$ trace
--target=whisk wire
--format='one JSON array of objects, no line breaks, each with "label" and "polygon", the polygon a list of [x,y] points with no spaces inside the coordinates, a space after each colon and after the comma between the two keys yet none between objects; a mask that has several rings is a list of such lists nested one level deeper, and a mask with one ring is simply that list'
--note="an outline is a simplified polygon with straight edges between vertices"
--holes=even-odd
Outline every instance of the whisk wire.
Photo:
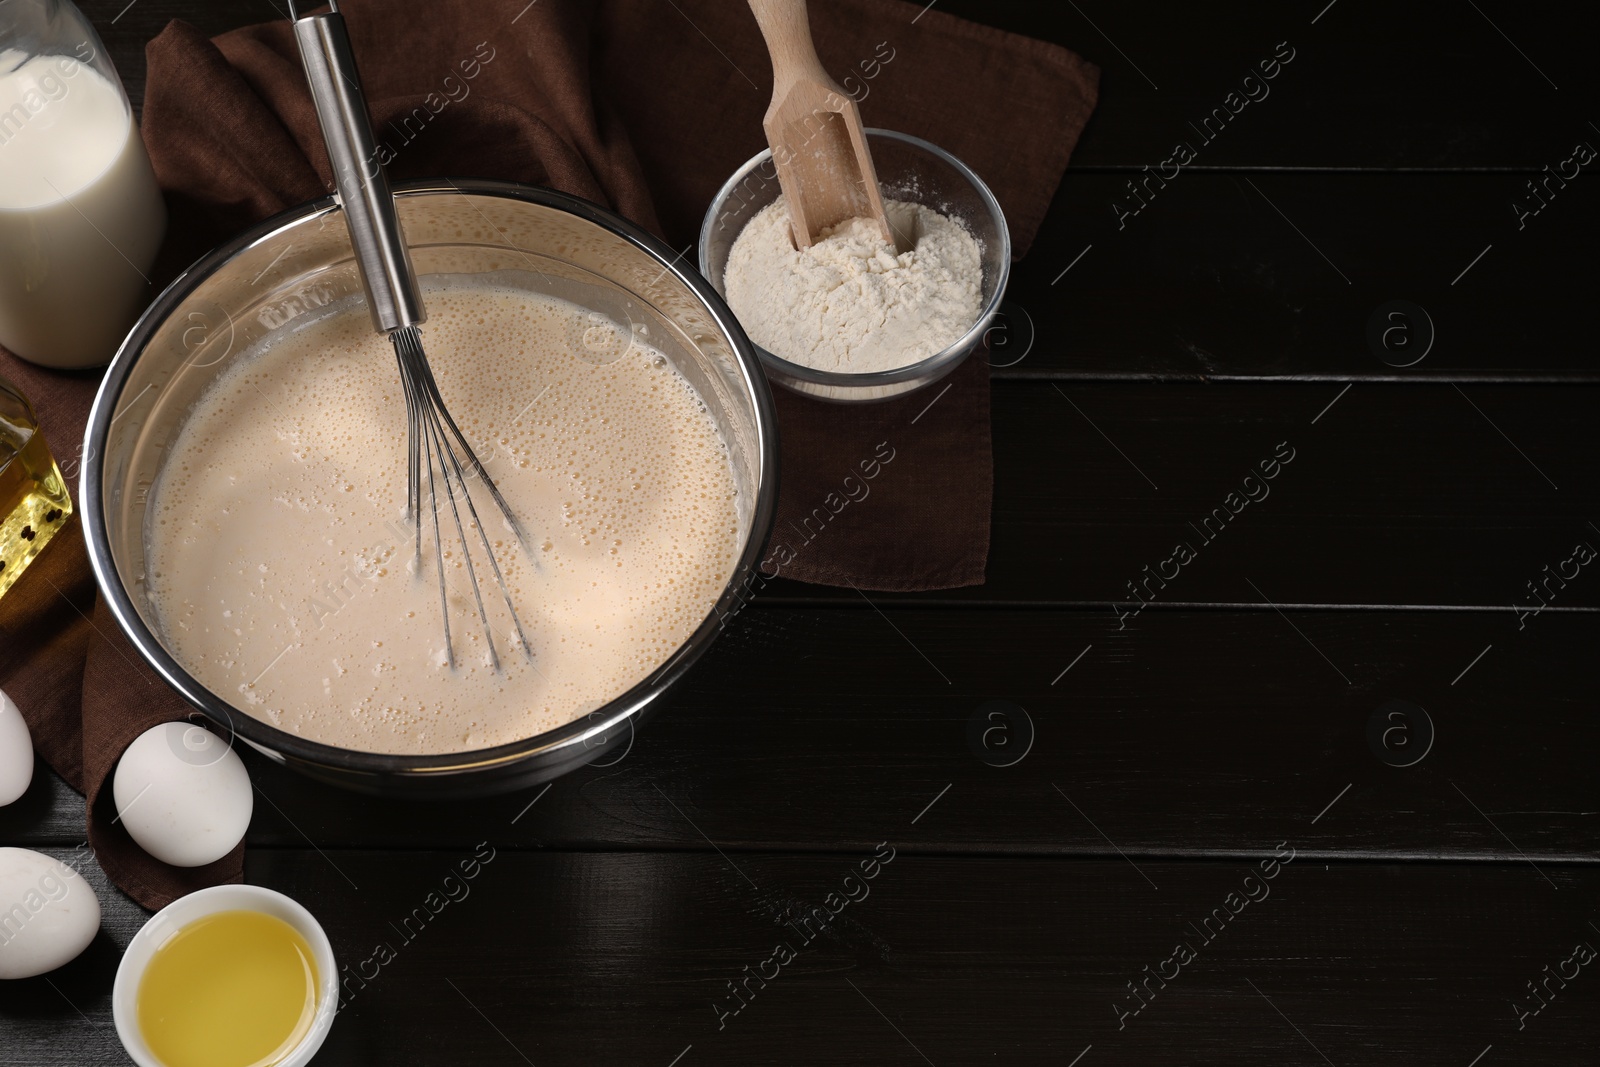
[{"label": "whisk wire", "polygon": [[[456,667],[450,626],[446,579],[444,567],[441,535],[437,507],[433,506],[432,511],[436,560],[439,577],[439,590],[446,651],[448,664],[452,670]],[[426,466],[430,500],[436,500],[431,447],[430,443]],[[420,550],[421,542],[420,509],[413,517],[417,530],[417,572],[420,577],[421,570]],[[420,459],[415,442],[416,436],[412,435],[411,451],[416,463]],[[415,494],[420,496],[420,479]]]},{"label": "whisk wire", "polygon": [[[501,571],[484,527],[468,489],[466,477],[459,458],[451,448],[444,451],[453,467],[456,479],[473,525],[477,531],[483,549],[512,620],[518,640],[526,652],[529,647],[527,640],[509,594],[509,587]],[[487,633],[490,626],[480,597],[478,608]],[[491,640],[491,653],[498,669],[498,660]],[[442,435],[436,424],[432,430],[437,439]],[[493,484],[483,472],[484,484],[492,488]],[[476,594],[478,586],[474,575],[473,587]],[[464,552],[466,547],[464,534],[462,534]],[[452,510],[456,506],[452,494]],[[458,533],[461,526],[458,519]]]},{"label": "whisk wire", "polygon": [[[456,484],[451,479],[450,466],[454,466],[454,457],[443,440],[436,421],[424,419],[424,428],[429,438],[430,483],[432,465],[436,454],[445,485],[446,493],[474,600],[482,624],[492,666],[497,672],[500,668],[500,661],[485,607],[457,501]],[[437,518],[437,497],[430,494],[432,505]],[[471,501],[463,484],[460,495],[466,496],[470,507]],[[441,590],[444,585],[441,567]]]},{"label": "whisk wire", "polygon": [[506,522],[525,549],[528,541],[523,527],[489,475],[465,436],[458,427],[443,400],[422,348],[420,334],[413,327],[396,333],[410,334],[406,341],[416,373],[417,383],[438,419],[450,432],[455,444],[466,456],[467,464],[489,492]]},{"label": "whisk wire", "polygon": [[456,495],[464,498],[470,523],[474,527],[526,658],[532,660],[532,652],[504,576],[471,495],[468,480],[469,470],[487,488],[520,545],[527,545],[519,522],[444,405],[415,327],[405,327],[391,334],[406,396],[408,428],[408,513],[416,528],[415,556],[420,574],[422,531],[422,474],[426,470],[428,503],[431,509],[448,661],[453,670],[456,664],[451,634],[439,510],[440,481],[448,501],[472,594],[484,632],[492,667],[498,671],[501,665],[466,531]]}]

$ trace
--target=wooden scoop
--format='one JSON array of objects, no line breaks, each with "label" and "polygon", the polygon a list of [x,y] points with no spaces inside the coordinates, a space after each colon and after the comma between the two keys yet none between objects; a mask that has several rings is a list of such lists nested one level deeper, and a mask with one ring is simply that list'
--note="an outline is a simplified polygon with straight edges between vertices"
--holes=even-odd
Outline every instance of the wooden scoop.
[{"label": "wooden scoop", "polygon": [[809,248],[824,229],[859,216],[877,221],[887,244],[894,244],[856,102],[831,79],[819,61],[810,32],[805,0],[749,0],[769,49],[774,72],[774,93],[763,123],[789,212],[796,247]]}]

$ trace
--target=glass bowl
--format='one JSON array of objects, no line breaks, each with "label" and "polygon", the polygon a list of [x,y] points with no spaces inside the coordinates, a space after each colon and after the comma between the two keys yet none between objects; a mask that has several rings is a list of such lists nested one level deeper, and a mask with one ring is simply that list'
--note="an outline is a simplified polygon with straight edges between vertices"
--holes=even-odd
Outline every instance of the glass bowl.
[{"label": "glass bowl", "polygon": [[[969,330],[943,351],[901,368],[886,371],[857,373],[820,370],[788,361],[751,342],[769,379],[804,395],[837,402],[858,402],[887,399],[917,390],[949,374],[978,348],[1003,298],[1012,264],[1010,235],[1002,209],[984,182],[962,161],[925,140],[892,130],[865,130],[884,198],[916,201],[963,222],[979,243],[983,264],[982,310]],[[720,296],[724,296],[723,274],[733,244],[749,220],[778,198],[781,192],[770,148],[752,158],[734,173],[712,201],[702,225],[698,250],[700,271]]]}]

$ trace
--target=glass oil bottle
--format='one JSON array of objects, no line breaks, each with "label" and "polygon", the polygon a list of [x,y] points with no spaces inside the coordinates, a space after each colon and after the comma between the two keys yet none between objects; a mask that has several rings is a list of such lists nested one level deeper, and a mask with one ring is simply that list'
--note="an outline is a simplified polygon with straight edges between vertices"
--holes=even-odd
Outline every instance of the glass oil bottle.
[{"label": "glass oil bottle", "polygon": [[23,572],[66,523],[72,512],[72,503],[59,468],[50,453],[31,405],[11,383],[0,377],[0,597],[4,596]]}]

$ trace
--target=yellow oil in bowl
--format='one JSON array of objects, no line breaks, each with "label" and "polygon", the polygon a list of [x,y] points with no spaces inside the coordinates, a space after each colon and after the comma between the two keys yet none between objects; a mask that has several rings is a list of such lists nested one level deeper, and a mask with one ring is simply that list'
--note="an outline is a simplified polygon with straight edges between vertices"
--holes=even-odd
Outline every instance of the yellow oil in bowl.
[{"label": "yellow oil in bowl", "polygon": [[257,911],[237,910],[209,914],[183,927],[154,952],[137,990],[138,1026],[150,1050],[166,1067],[270,1067],[283,1059],[301,1042],[313,1023],[318,995],[318,980],[312,950],[303,936],[285,921]]}]

